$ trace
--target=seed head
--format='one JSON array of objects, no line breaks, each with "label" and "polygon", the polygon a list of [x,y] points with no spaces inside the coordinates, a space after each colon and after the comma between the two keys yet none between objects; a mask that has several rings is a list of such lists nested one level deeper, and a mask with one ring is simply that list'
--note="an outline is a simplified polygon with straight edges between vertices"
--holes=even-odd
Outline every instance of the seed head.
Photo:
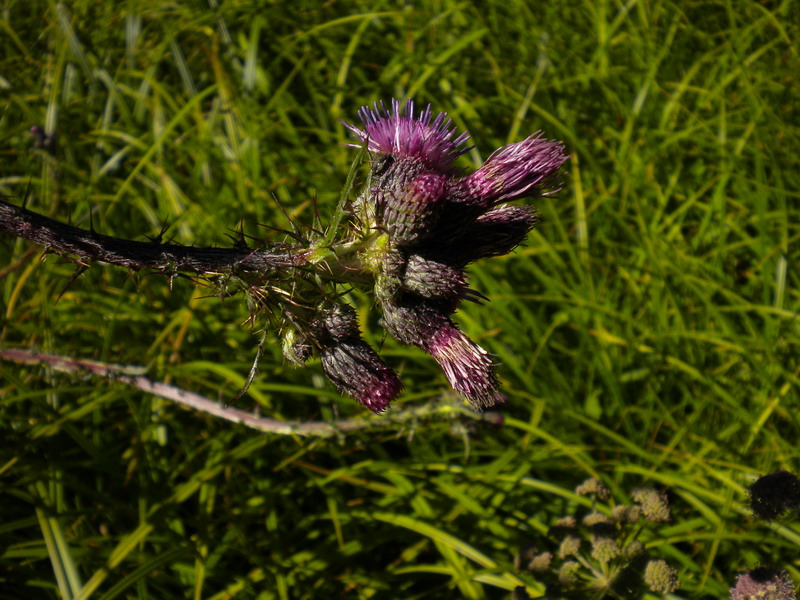
[{"label": "seed head", "polygon": [[565,586],[569,586],[573,585],[577,582],[580,565],[577,561],[565,561],[559,569],[558,577],[561,584]]},{"label": "seed head", "polygon": [[528,569],[533,572],[543,572],[548,570],[552,564],[553,556],[551,552],[544,552],[536,555],[528,562]]},{"label": "seed head", "polygon": [[661,559],[656,559],[648,562],[646,566],[643,579],[650,589],[652,591],[656,593],[665,594],[673,592],[681,585],[677,575],[677,571],[668,565],[667,562]]},{"label": "seed head", "polygon": [[653,522],[668,522],[671,518],[667,497],[663,494],[652,488],[637,488],[632,493],[632,498],[641,506],[642,512],[646,520]]},{"label": "seed head", "polygon": [[592,550],[591,551],[591,556],[600,563],[605,563],[609,562],[620,555],[620,550],[615,540],[609,537],[602,536],[592,536],[591,541]]},{"label": "seed head", "polygon": [[611,511],[611,520],[620,523],[626,522],[629,523],[635,523],[640,517],[642,513],[641,507],[636,505],[615,505]]},{"label": "seed head", "polygon": [[600,481],[594,478],[587,479],[575,489],[575,493],[579,495],[589,496],[593,496],[600,500],[606,500],[609,496],[609,491]]},{"label": "seed head", "polygon": [[558,554],[561,559],[571,556],[577,556],[580,551],[581,539],[578,537],[570,535],[564,538],[559,547]]}]

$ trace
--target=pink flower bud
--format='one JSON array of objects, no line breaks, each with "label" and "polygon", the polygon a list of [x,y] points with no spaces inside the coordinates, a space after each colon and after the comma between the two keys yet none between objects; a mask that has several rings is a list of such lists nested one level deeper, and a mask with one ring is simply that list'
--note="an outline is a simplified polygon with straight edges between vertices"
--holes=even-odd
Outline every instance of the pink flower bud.
[{"label": "pink flower bud", "polygon": [[474,408],[481,409],[504,402],[504,397],[500,394],[492,360],[487,352],[468,338],[443,312],[432,305],[406,298],[401,298],[390,302],[383,302],[384,316],[384,323],[389,333],[399,341],[419,347],[429,353],[439,364],[454,390],[464,395]]},{"label": "pink flower bud", "polygon": [[488,208],[500,203],[531,196],[545,196],[557,192],[559,188],[550,187],[556,174],[569,157],[564,154],[563,143],[540,138],[541,133],[537,133],[520,142],[505,146],[495,151],[477,171],[455,183],[453,194],[467,205],[475,205]]}]

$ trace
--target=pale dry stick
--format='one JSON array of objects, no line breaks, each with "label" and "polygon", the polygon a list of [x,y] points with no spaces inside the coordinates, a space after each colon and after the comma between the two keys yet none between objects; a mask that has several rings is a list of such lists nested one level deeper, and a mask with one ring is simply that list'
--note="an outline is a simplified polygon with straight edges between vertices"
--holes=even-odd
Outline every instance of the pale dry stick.
[{"label": "pale dry stick", "polygon": [[435,414],[465,417],[475,421],[485,421],[492,424],[500,424],[502,418],[499,414],[490,411],[480,414],[475,413],[464,406],[445,404],[428,405],[377,418],[359,419],[345,419],[332,422],[310,421],[285,421],[259,416],[252,413],[229,407],[187,390],[151,380],[143,375],[145,367],[130,365],[122,365],[74,358],[66,356],[21,349],[0,348],[0,359],[19,364],[45,364],[58,371],[77,374],[86,373],[131,386],[142,391],[204,413],[263,432],[286,435],[326,437],[378,426],[384,427],[410,421]]}]

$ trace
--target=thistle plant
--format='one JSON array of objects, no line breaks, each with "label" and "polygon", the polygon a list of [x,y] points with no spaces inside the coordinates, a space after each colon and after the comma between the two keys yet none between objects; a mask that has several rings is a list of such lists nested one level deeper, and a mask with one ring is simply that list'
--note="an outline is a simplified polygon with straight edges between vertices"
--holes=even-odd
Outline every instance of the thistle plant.
[{"label": "thistle plant", "polygon": [[653,488],[637,488],[631,495],[634,502],[627,504],[615,504],[608,502],[610,495],[606,487],[596,479],[589,479],[576,488],[576,494],[592,498],[592,508],[587,512],[580,512],[560,518],[550,527],[546,548],[528,548],[515,559],[517,568],[529,571],[547,584],[546,598],[600,599],[604,598],[625,599],[641,598],[646,592],[662,595],[675,591],[680,585],[676,571],[663,559],[651,556],[640,538],[650,535],[654,526],[669,520],[670,514],[666,496]]},{"label": "thistle plant", "polygon": [[[353,288],[373,293],[386,331],[399,342],[420,348],[438,362],[453,389],[478,410],[503,402],[492,357],[462,331],[451,318],[463,300],[480,300],[484,296],[469,287],[466,267],[478,259],[506,254],[522,243],[537,220],[537,212],[529,206],[507,204],[522,198],[551,195],[558,190],[557,176],[567,157],[562,143],[535,135],[496,150],[475,172],[463,177],[453,164],[467,150],[468,134],[458,132],[444,112],[434,117],[429,106],[420,111],[410,99],[404,105],[394,99],[388,109],[382,102],[359,110],[361,125],[344,124],[355,135],[352,146],[360,150],[341,201],[328,227],[302,228],[295,225],[284,242],[251,246],[242,234],[232,249],[186,247],[154,239],[151,243],[122,240],[69,226],[0,201],[0,230],[42,244],[52,252],[75,257],[81,271],[93,261],[103,261],[133,269],[152,269],[171,277],[189,274],[221,296],[244,292],[253,322],[264,317],[263,335],[274,334],[280,337],[285,358],[299,367],[316,355],[326,376],[337,390],[377,413],[385,410],[403,389],[399,377],[362,338],[355,311],[345,298]],[[363,189],[353,200],[348,195],[361,157],[367,157],[370,171]],[[257,357],[247,384],[256,376]]]}]

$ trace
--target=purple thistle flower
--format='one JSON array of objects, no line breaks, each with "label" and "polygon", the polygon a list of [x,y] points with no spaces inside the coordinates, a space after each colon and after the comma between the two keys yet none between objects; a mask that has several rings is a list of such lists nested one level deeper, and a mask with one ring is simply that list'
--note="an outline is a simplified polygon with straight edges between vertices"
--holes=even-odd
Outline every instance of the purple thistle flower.
[{"label": "purple thistle flower", "polygon": [[396,398],[402,389],[402,385],[396,374],[379,356],[371,347],[361,340],[340,342],[331,347],[320,349],[320,355],[323,372],[340,393],[354,398],[361,404],[376,413],[380,413],[387,408],[390,402]]},{"label": "purple thistle flower", "polygon": [[785,571],[764,567],[760,567],[737,576],[736,585],[730,591],[730,600],[794,600],[796,596],[794,583]]},{"label": "purple thistle flower", "polygon": [[470,340],[443,312],[432,305],[403,297],[400,302],[383,302],[384,324],[391,335],[398,341],[419,347],[431,355],[439,364],[454,390],[464,395],[476,409],[483,409],[504,402],[504,396],[497,390],[498,385],[491,358],[485,350]]},{"label": "purple thistle flower", "polygon": [[495,151],[477,171],[453,184],[452,195],[466,204],[490,208],[500,203],[530,196],[546,196],[560,191],[558,187],[548,189],[560,168],[569,158],[564,152],[563,143],[541,138],[541,131],[522,141],[505,146]]},{"label": "purple thistle flower", "polygon": [[[534,209],[497,205],[526,196],[553,194],[552,180],[567,158],[562,143],[543,139],[538,134],[495,151],[482,167],[467,177],[458,178],[452,163],[466,150],[467,133],[458,134],[445,112],[433,117],[429,106],[417,114],[415,103],[392,100],[390,110],[381,102],[358,110],[364,128],[344,123],[359,139],[371,153],[369,184],[352,206],[364,240],[375,240],[362,250],[362,264],[373,276],[376,297],[382,306],[386,329],[396,340],[422,348],[437,360],[454,390],[462,393],[477,410],[503,402],[489,354],[463,334],[449,318],[463,298],[479,298],[481,294],[468,288],[463,267],[479,258],[504,254],[521,244],[537,220]],[[376,230],[387,235],[373,235]]]},{"label": "purple thistle flower", "polygon": [[340,393],[350,396],[364,406],[377,413],[382,412],[401,391],[402,385],[397,375],[380,357],[372,348],[361,339],[355,312],[349,305],[335,305],[321,310],[310,326],[310,330],[319,351],[323,372]]},{"label": "purple thistle flower", "polygon": [[[358,113],[364,126],[363,130],[351,124],[343,123],[363,141],[367,141],[368,151],[400,157],[411,157],[423,163],[427,168],[441,172],[449,171],[454,160],[471,148],[458,149],[470,138],[465,131],[453,139],[457,130],[445,113],[440,113],[432,119],[430,104],[415,117],[415,103],[409,99],[402,108],[398,100],[391,99],[392,111],[387,110],[383,102],[374,102],[373,109],[363,106]],[[351,144],[357,148],[361,144]]]}]

